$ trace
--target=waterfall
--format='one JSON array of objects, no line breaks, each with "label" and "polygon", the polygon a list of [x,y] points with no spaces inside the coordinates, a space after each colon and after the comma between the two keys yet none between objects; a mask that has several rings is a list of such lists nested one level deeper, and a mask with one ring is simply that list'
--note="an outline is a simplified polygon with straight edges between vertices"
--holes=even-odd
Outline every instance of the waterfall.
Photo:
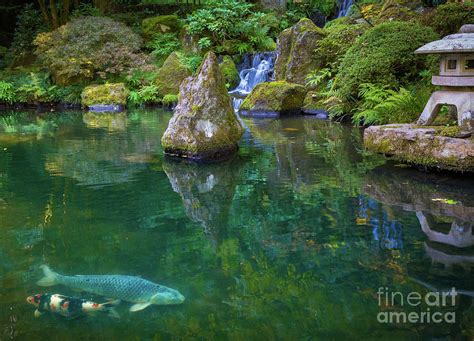
[{"label": "waterfall", "polygon": [[351,0],[343,0],[337,18],[338,16],[338,18],[347,16],[350,9],[353,3],[353,1]]},{"label": "waterfall", "polygon": [[271,81],[273,77],[273,72],[275,56],[275,52],[260,52],[253,55],[245,55],[242,63],[238,67],[240,78],[240,82],[236,89],[228,93],[232,96],[234,109],[237,111],[244,99],[252,90],[259,83]]}]

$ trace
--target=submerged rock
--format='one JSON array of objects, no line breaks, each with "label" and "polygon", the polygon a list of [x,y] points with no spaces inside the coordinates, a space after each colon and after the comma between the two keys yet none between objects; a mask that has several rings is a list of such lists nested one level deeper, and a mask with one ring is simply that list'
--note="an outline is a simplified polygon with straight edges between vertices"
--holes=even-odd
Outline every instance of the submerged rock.
[{"label": "submerged rock", "polygon": [[416,126],[409,124],[391,124],[383,126],[373,126],[366,129],[364,133],[364,143],[367,148],[373,151],[391,156],[395,159],[404,162],[428,168],[434,168],[465,172],[474,172],[474,139],[470,138],[460,138],[444,136],[447,129],[440,127],[426,127]]},{"label": "submerged rock", "polygon": [[110,106],[111,111],[115,111],[113,107],[116,106],[126,105],[129,92],[124,83],[108,83],[110,84],[95,85],[91,85],[84,88],[81,95],[81,104],[90,107],[95,107],[99,109],[99,111],[104,111],[102,106]]},{"label": "submerged rock", "polygon": [[306,93],[306,90],[304,86],[298,84],[294,84],[283,81],[278,81],[276,82],[267,82],[258,84],[240,106],[240,112],[245,116],[277,116],[281,114],[300,113]]},{"label": "submerged rock", "polygon": [[209,52],[200,68],[197,76],[185,79],[181,85],[178,103],[173,116],[162,138],[162,143],[165,153],[169,155],[197,159],[215,159],[227,156],[238,149],[238,142],[243,133],[243,129],[234,112],[230,97],[225,86],[224,78],[220,71],[215,53]]},{"label": "submerged rock", "polygon": [[155,83],[157,86],[161,95],[176,95],[179,93],[179,89],[180,85],[183,80],[191,75],[190,70],[184,65],[182,63],[177,53],[173,52],[168,56],[163,65],[158,71],[155,79]]},{"label": "submerged rock", "polygon": [[325,36],[324,31],[316,26],[311,20],[305,18],[300,20],[296,25],[283,31],[278,38],[277,49],[277,57],[275,65],[275,80],[284,80],[298,84],[305,85],[305,78],[309,73],[320,66],[320,62],[314,58],[314,51],[319,40]]}]

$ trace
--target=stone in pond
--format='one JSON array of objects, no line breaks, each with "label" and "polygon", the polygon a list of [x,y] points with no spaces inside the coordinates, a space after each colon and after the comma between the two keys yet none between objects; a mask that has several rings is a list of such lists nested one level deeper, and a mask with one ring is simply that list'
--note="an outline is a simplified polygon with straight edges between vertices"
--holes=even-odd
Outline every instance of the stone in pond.
[{"label": "stone in pond", "polygon": [[95,85],[91,85],[84,88],[81,95],[81,104],[90,108],[94,108],[98,111],[115,111],[118,107],[126,105],[129,92],[124,83],[108,83],[110,84]]},{"label": "stone in pond", "polygon": [[306,90],[304,86],[283,81],[277,81],[275,82],[266,82],[258,84],[247,97],[243,102],[239,108],[240,112],[243,116],[277,116],[284,114],[300,113],[306,93]]},{"label": "stone in pond", "polygon": [[391,156],[396,160],[423,167],[429,169],[433,168],[463,172],[474,172],[474,138],[467,138],[449,137],[452,136],[458,136],[459,127],[454,127],[456,131],[451,131],[453,127],[433,126],[434,127],[416,126],[409,124],[391,124],[382,126],[373,126],[366,129],[364,133],[364,144],[370,150]]},{"label": "stone in pond", "polygon": [[207,55],[196,76],[185,79],[181,84],[178,104],[161,141],[166,155],[202,160],[220,159],[227,156],[238,150],[238,143],[243,133],[243,129],[234,112],[231,100],[226,88],[224,78],[219,68],[215,54],[211,52]]}]

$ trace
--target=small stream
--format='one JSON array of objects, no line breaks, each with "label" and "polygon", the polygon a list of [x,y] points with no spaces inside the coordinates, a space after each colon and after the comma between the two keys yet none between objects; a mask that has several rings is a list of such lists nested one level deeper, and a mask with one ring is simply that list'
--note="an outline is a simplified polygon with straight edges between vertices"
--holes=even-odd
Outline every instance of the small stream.
[{"label": "small stream", "polygon": [[255,54],[246,54],[242,62],[238,67],[240,78],[240,82],[236,89],[229,92],[233,99],[233,107],[236,112],[245,98],[253,89],[257,84],[273,80],[274,62],[276,58],[276,52],[260,52]]}]

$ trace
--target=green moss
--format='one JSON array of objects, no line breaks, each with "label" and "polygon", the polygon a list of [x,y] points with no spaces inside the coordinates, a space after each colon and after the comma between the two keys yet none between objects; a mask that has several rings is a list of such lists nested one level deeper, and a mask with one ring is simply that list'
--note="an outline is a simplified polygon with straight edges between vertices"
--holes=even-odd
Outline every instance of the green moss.
[{"label": "green moss", "polygon": [[[413,139],[378,137],[376,132],[364,135],[364,145],[369,150],[389,156],[393,160],[427,168],[435,168],[447,170],[463,172],[465,171],[470,172],[474,172],[474,157],[468,157],[463,159],[454,157],[435,157],[435,151],[443,147],[439,138],[432,139],[430,143],[419,144],[417,138]],[[422,127],[425,128],[432,128],[430,127]]]},{"label": "green moss", "polygon": [[179,92],[179,87],[182,81],[187,77],[191,76],[191,72],[181,61],[177,52],[172,52],[165,61],[162,67],[157,72],[155,80],[155,84],[159,89],[160,94],[172,94],[177,95]]},{"label": "green moss", "polygon": [[232,89],[236,87],[239,83],[240,82],[240,78],[239,73],[236,66],[234,62],[230,56],[224,56],[222,63],[218,66],[224,78],[226,84],[228,88]]},{"label": "green moss", "polygon": [[125,105],[129,94],[129,91],[123,83],[109,83],[111,84],[96,85],[92,85],[88,86],[82,91],[81,98],[81,104],[86,106],[90,106],[96,104],[103,104],[110,105],[108,104]]},{"label": "green moss", "polygon": [[153,35],[163,33],[179,33],[180,27],[178,20],[178,16],[174,15],[161,15],[163,16],[158,16],[144,19],[142,22],[142,33],[145,40],[149,40],[153,38]]},{"label": "green moss", "polygon": [[284,81],[274,81],[276,82],[261,83],[256,86],[249,96],[245,99],[240,108],[242,110],[263,111],[280,112],[285,112],[301,110],[306,93],[306,88],[298,84],[289,83]]}]

